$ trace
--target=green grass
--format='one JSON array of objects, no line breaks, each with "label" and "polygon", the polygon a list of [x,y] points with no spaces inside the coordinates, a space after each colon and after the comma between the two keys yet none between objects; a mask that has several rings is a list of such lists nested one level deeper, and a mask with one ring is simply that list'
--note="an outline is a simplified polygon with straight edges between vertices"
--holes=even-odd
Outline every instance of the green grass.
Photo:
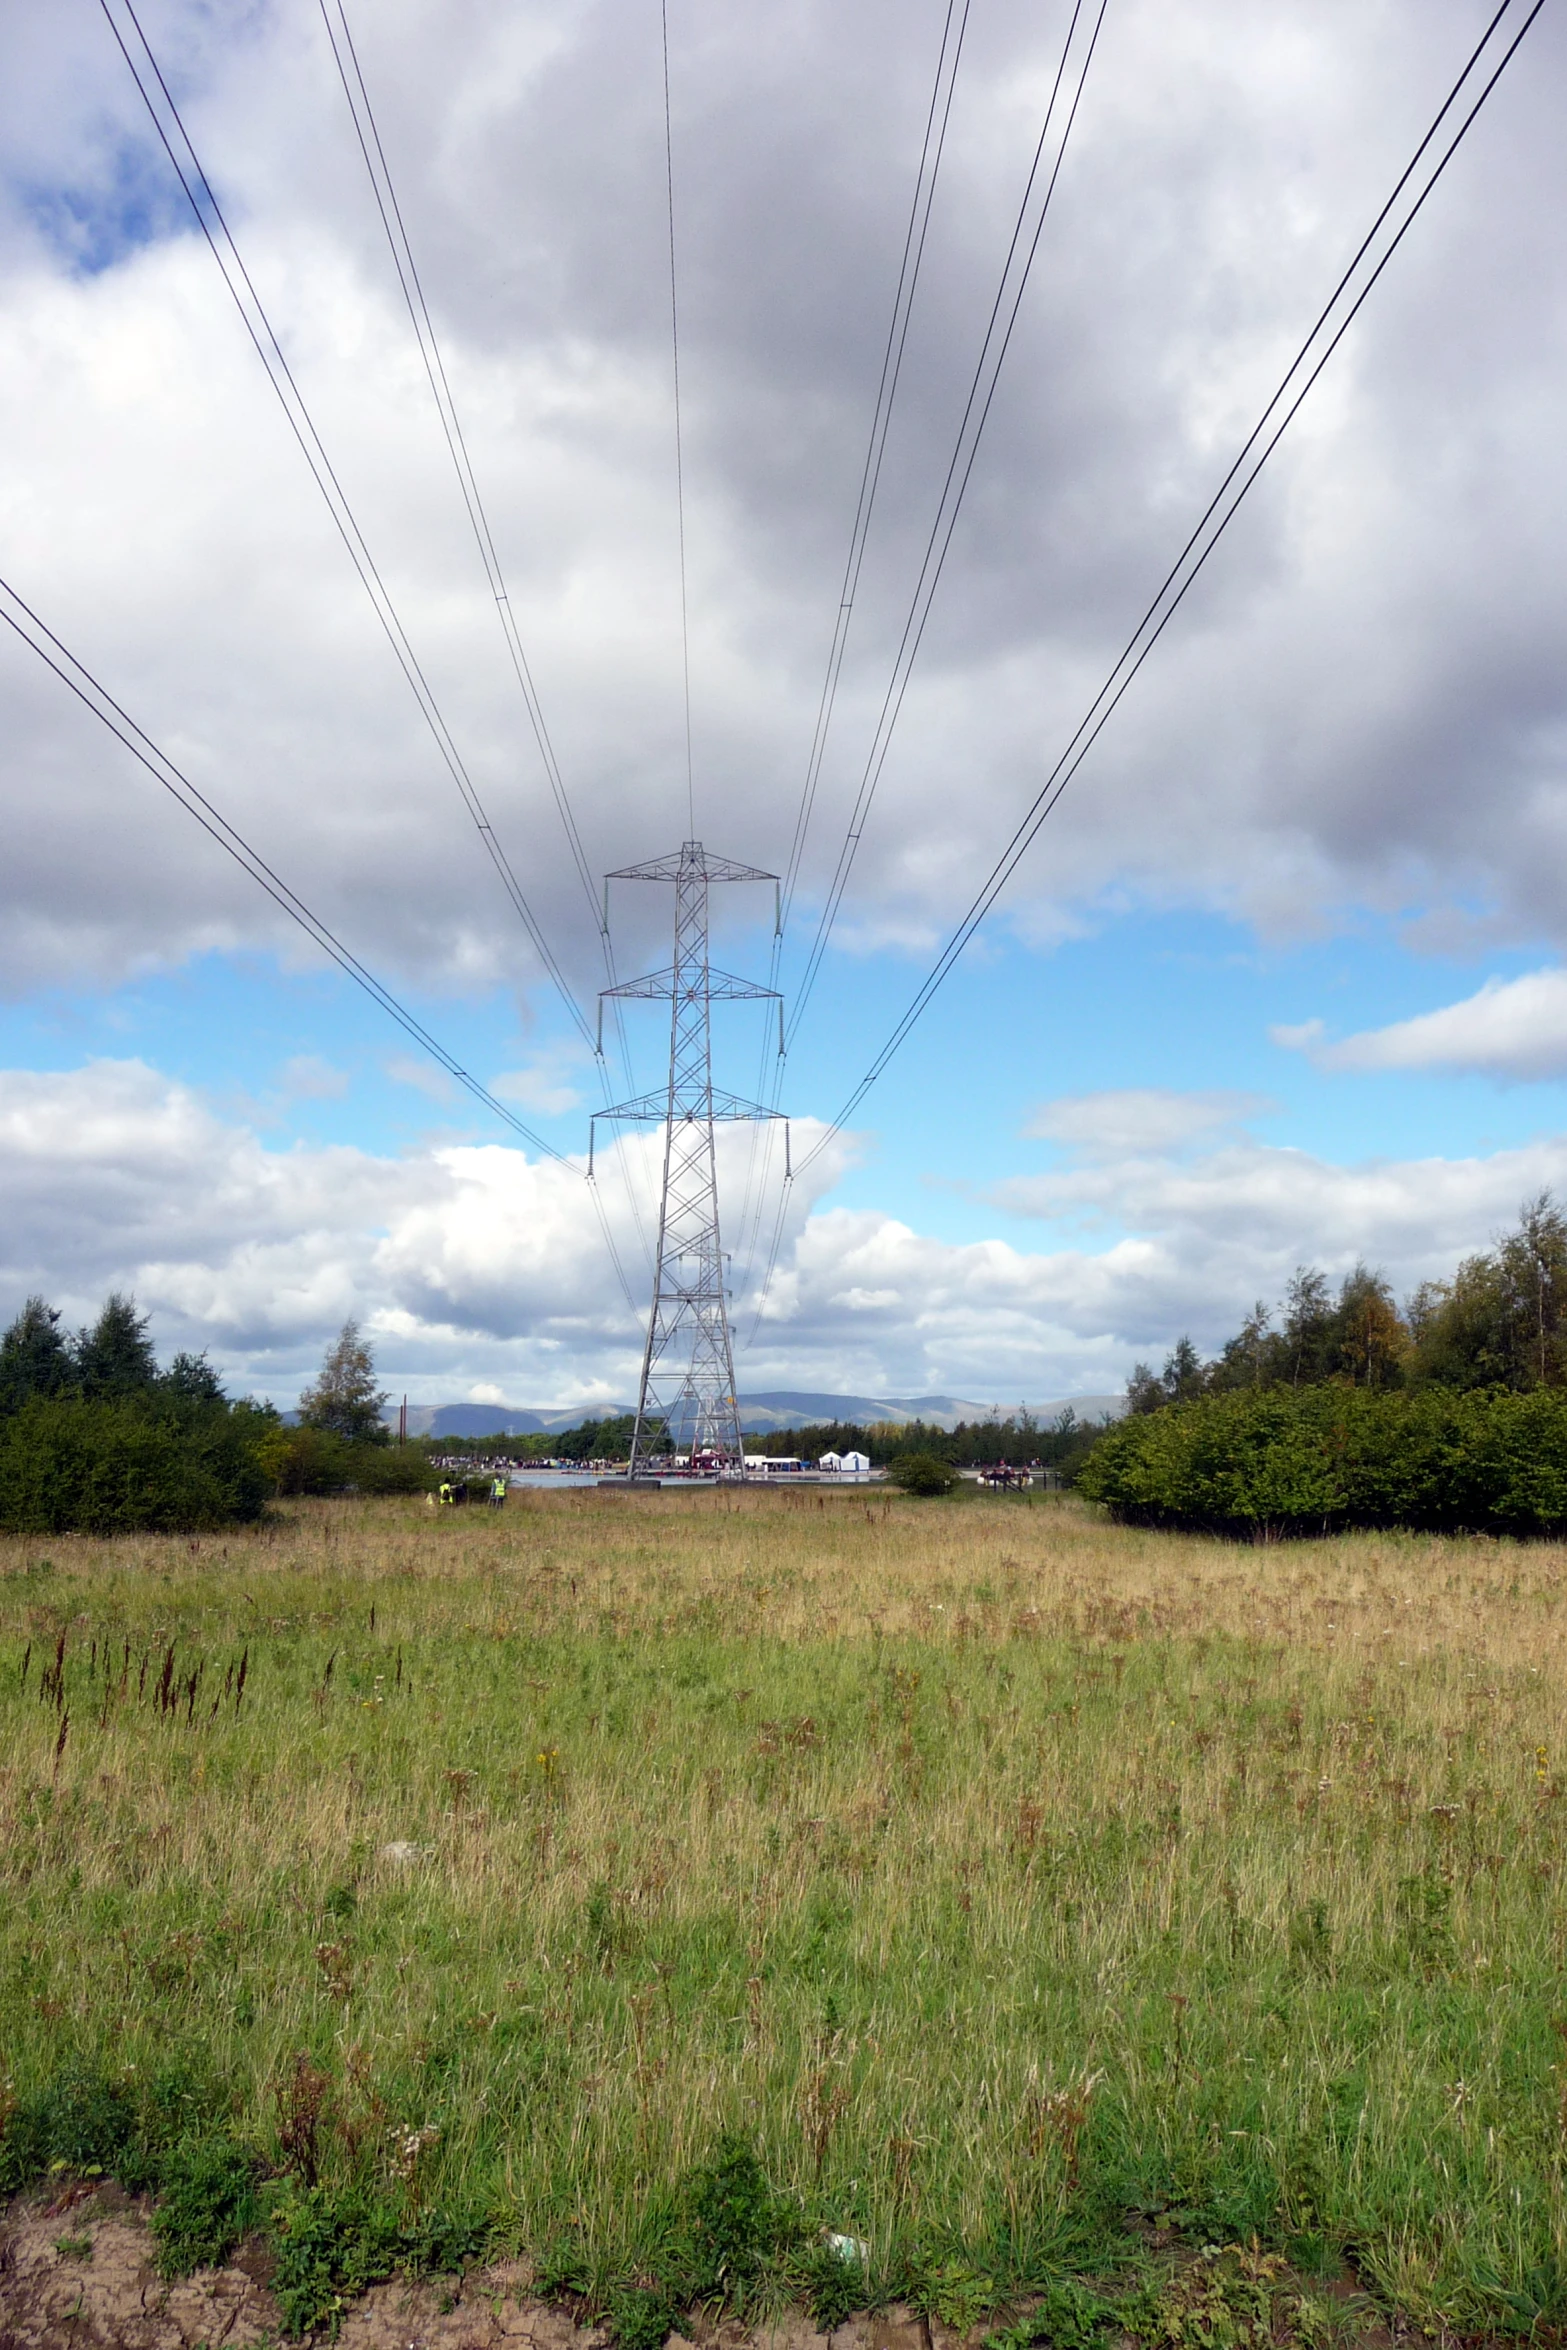
[{"label": "green grass", "polygon": [[[899,2292],[959,2324],[1028,2287],[1053,2293],[1086,2340],[1113,2308],[1070,2278],[1122,2279],[1151,2338],[1201,2337],[1203,2312],[1147,2298],[1133,2227],[1284,2254],[1306,2276],[1349,2254],[1380,2303],[1418,2325],[1500,2329],[1567,2318],[1567,1913],[1562,1551],[1383,1537],[1250,1551],[1101,1527],[1068,1502],[604,1498],[589,1493],[452,1525],[406,1503],[303,1504],[234,1539],[10,1547],[0,1612],[0,2184],[64,2165],[156,2186],[167,2265],[208,2257],[270,2212],[297,2323],[368,2277],[504,2244],[611,2314],[629,2350],[644,2350],[693,2295],[809,2299],[824,2313]],[[824,2245],[829,2229],[869,2246],[867,2268]]]}]

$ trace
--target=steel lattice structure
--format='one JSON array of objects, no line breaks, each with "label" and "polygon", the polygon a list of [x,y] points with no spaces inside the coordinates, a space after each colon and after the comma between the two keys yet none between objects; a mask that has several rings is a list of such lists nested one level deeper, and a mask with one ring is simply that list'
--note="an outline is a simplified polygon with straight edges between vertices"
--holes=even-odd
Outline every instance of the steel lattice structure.
[{"label": "steel lattice structure", "polygon": [[608,880],[672,881],[675,891],[674,951],[671,966],[601,992],[604,999],[665,999],[672,1003],[668,1087],[596,1113],[594,1119],[665,1124],[665,1147],[654,1283],[631,1456],[631,1476],[642,1474],[665,1437],[689,1451],[693,1470],[704,1460],[721,1475],[744,1473],[720,1230],[714,1132],[716,1122],[775,1119],[780,1113],[713,1086],[711,1055],[711,1005],[716,1001],[779,998],[778,991],[712,968],[709,958],[708,891],[715,882],[778,882],[774,874],[708,855],[698,841],[688,841],[673,855],[612,872]]}]

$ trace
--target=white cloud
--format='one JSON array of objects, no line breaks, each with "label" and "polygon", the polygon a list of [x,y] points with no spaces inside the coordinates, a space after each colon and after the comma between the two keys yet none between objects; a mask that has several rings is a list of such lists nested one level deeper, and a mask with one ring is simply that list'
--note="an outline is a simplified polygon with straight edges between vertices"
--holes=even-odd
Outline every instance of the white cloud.
[{"label": "white cloud", "polygon": [[281,1090],[290,1097],[322,1099],[341,1098],[348,1090],[350,1080],[347,1074],[317,1054],[293,1056],[278,1073]]},{"label": "white cloud", "polygon": [[1092,1157],[1115,1157],[1176,1147],[1235,1124],[1272,1106],[1263,1097],[1232,1091],[1182,1092],[1154,1087],[1103,1091],[1056,1099],[1039,1108],[1022,1130],[1026,1136],[1056,1141]]},{"label": "white cloud", "polygon": [[[292,1400],[347,1314],[365,1321],[387,1385],[419,1399],[601,1404],[633,1393],[640,1355],[643,1258],[621,1175],[634,1165],[645,1194],[657,1141],[603,1153],[600,1191],[636,1291],[633,1306],[621,1294],[579,1171],[499,1146],[431,1145],[394,1160],[351,1149],[266,1149],[255,1133],[139,1062],[99,1062],[71,1074],[0,1073],[0,1181],[9,1209],[0,1237],[0,1311],[39,1289],[79,1322],[114,1284],[134,1288],[163,1348],[207,1345],[235,1384]],[[739,1357],[742,1388],[1013,1398],[1114,1389],[1137,1356],[1160,1352],[1184,1328],[1206,1347],[1220,1343],[1258,1295],[1274,1298],[1303,1258],[1339,1273],[1363,1253],[1406,1289],[1484,1243],[1543,1185],[1567,1186],[1567,1136],[1482,1158],[1338,1165],[1236,1138],[1203,1153],[1130,1149],[996,1187],[997,1208],[1078,1234],[1028,1250],[1000,1238],[955,1245],[878,1212],[826,1203],[848,1155],[841,1142],[802,1180],[755,1340]],[[755,1274],[741,1280],[736,1326],[743,1340],[755,1321]],[[739,1192],[745,1138],[724,1136],[728,1195]],[[1102,1228],[1100,1246],[1081,1240],[1084,1223]]]},{"label": "white cloud", "polygon": [[445,1106],[457,1100],[457,1087],[446,1071],[433,1061],[413,1054],[391,1054],[383,1061],[383,1068],[388,1078],[422,1093],[431,1100]]},{"label": "white cloud", "polygon": [[491,1081],[490,1090],[499,1098],[544,1115],[559,1115],[582,1106],[583,1095],[565,1074],[586,1059],[583,1049],[569,1043],[538,1055],[527,1065],[496,1075]]},{"label": "white cloud", "polygon": [[1431,1068],[1480,1072],[1508,1080],[1541,1080],[1567,1075],[1567,969],[1551,967],[1508,981],[1492,978],[1467,999],[1412,1018],[1330,1042],[1321,1020],[1270,1030],[1275,1044],[1305,1051],[1321,1069],[1360,1071]]}]

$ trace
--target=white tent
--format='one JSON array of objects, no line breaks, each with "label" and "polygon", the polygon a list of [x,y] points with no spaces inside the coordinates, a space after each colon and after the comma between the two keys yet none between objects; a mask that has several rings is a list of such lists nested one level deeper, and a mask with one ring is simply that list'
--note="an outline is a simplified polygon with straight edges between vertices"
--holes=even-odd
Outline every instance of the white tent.
[{"label": "white tent", "polygon": [[818,1467],[820,1471],[839,1472],[844,1466],[843,1458],[836,1452],[830,1451],[821,1455],[818,1461]]},{"label": "white tent", "polygon": [[868,1474],[871,1465],[867,1456],[855,1450],[841,1456],[836,1464],[843,1474],[859,1476]]}]

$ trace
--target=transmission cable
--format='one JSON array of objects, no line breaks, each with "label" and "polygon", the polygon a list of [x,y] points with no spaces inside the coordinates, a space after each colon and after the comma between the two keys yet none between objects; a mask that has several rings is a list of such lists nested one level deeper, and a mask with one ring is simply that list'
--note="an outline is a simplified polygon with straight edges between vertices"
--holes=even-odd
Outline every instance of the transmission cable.
[{"label": "transmission cable", "polygon": [[[859,847],[930,614],[1071,137],[1108,4],[1101,0],[1077,70],[1076,82],[1030,233],[1029,219],[1085,0],[1075,0],[1039,137],[891,675],[826,902],[796,996],[788,1033],[792,1039],[804,1017]],[[1024,256],[1012,282],[1020,251]]]},{"label": "transmission cable", "polygon": [[[136,760],[301,930],[428,1055],[481,1105],[540,1154],[582,1177],[584,1171],[536,1132],[467,1069],[363,963],[281,877],[164,750],[131,717],[91,670],[71,652],[8,581],[0,576],[0,619],[27,645]],[[596,1202],[619,1283],[633,1314],[638,1310],[600,1203]]]},{"label": "transmission cable", "polygon": [[672,353],[684,721],[689,838],[695,837],[689,631],[676,249],[676,226],[669,60],[668,0],[660,0],[661,19],[671,335]]},{"label": "transmission cable", "polygon": [[832,638],[782,892],[780,933],[788,922],[825,753],[908,334],[969,14],[970,0],[964,0],[953,37],[956,0],[948,1],[890,322]]},{"label": "transmission cable", "polygon": [[[948,0],[885,348],[832,635],[772,943],[769,987],[778,987],[784,935],[790,917],[835,704],[905,348],[966,31],[971,1]],[[759,1127],[753,1124],[739,1222],[741,1234],[746,1230],[756,1169]],[[769,1060],[783,1058],[764,1050],[756,1088],[760,1098],[773,1075],[773,1107],[781,1094],[781,1070],[769,1071]],[[740,1285],[748,1278],[764,1203],[759,1193]],[[766,1124],[761,1185],[765,1194],[775,1129]]]},{"label": "transmission cable", "polygon": [[520,634],[491,529],[363,71],[342,0],[319,0],[320,12],[463,499],[504,633],[512,664],[582,888],[601,929],[599,898]]},{"label": "transmission cable", "polygon": [[[1099,40],[1108,0],[1100,0],[1086,44],[1080,53],[1075,82],[1049,170],[1044,170],[1052,132],[1086,0],[1075,0],[1039,134],[891,674],[827,898],[820,917],[786,1035],[786,1043],[794,1039],[814,989],[896,727],[1020,311]],[[776,1261],[792,1178],[788,1175],[780,1196],[769,1265],[758,1300],[755,1335]],[[763,1202],[759,1196],[756,1211],[758,1234]]]},{"label": "transmission cable", "polygon": [[[1338,305],[1515,1],[1503,0],[1454,85],[1138,625],[949,942],[858,1085],[800,1162],[800,1172],[840,1133],[914,1027],[1014,871],[1207,562],[1282,437],[1428,199],[1544,6],[1544,0],[1534,2],[1341,319],[1332,325]],[[1313,360],[1318,340],[1331,324],[1332,334]],[[1309,370],[1291,397],[1291,388],[1310,361]]]},{"label": "transmission cable", "polygon": [[[342,0],[319,0],[320,13],[441,427],[531,727],[599,941],[611,991],[619,984],[611,937],[523,643],[487,513],[362,66]],[[617,1153],[641,1247],[652,1270],[652,1256],[629,1159]],[[628,1090],[636,1092],[622,1002],[611,994],[611,1011]],[[613,1098],[601,1049],[595,1055],[607,1105]]]},{"label": "transmission cable", "polygon": [[[595,1035],[550,947],[493,828],[405,630],[254,285],[131,0],[118,0],[138,39],[152,78],[137,64],[109,0],[100,0],[100,7],[276,395],[440,753],[513,906],[579,1033],[591,1047]],[[159,111],[160,94],[175,136]]]}]

